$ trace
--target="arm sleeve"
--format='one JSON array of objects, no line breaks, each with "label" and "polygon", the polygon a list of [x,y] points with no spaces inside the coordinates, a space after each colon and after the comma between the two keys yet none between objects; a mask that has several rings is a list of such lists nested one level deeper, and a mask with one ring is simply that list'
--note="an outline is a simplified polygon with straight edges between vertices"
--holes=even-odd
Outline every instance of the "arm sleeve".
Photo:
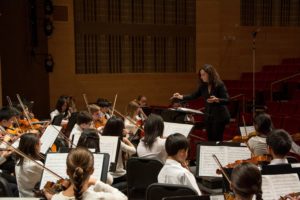
[{"label": "arm sleeve", "polygon": [[100,194],[98,195],[102,198],[100,199],[118,200],[127,200],[127,197],[121,192],[118,189],[114,188],[111,186],[100,181],[97,181],[95,185],[94,190],[95,192],[99,192]]},{"label": "arm sleeve", "polygon": [[228,104],[229,100],[229,96],[226,88],[224,84],[222,84],[218,86],[220,88],[218,88],[219,90],[217,99],[218,97],[219,99],[219,104],[225,105]]},{"label": "arm sleeve", "polygon": [[202,95],[201,88],[202,87],[198,87],[198,89],[194,92],[190,94],[186,95],[183,96],[183,100],[192,100],[196,99]]},{"label": "arm sleeve", "polygon": [[121,142],[121,150],[125,152],[130,154],[131,155],[136,153],[136,148],[134,146],[130,146],[126,144],[123,142]]}]

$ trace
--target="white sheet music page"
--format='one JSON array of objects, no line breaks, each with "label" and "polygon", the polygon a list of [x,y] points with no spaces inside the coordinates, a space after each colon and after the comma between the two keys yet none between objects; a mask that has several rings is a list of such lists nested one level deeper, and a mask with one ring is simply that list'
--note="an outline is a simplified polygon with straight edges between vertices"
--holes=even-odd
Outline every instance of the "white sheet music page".
[{"label": "white sheet music page", "polygon": [[208,176],[219,177],[223,176],[221,175],[216,174],[216,170],[219,168],[212,156],[214,154],[216,155],[223,167],[224,166],[237,160],[240,160],[247,159],[251,157],[251,153],[247,147],[241,147],[219,146],[200,146],[200,148],[199,171],[198,176]]},{"label": "white sheet music page", "polygon": [[62,128],[61,126],[49,125],[44,132],[40,139],[41,143],[40,153],[45,154],[48,150],[53,144],[57,137],[59,133]]},{"label": "white sheet music page", "polygon": [[108,153],[110,157],[109,158],[109,165],[111,162],[115,162],[117,154],[117,149],[119,141],[119,137],[115,136],[100,136],[100,152],[103,153]]},{"label": "white sheet music page", "polygon": [[211,195],[210,198],[210,200],[224,200],[224,195]]},{"label": "white sheet music page", "polygon": [[[239,127],[241,134],[241,136],[245,136],[250,133],[255,132],[255,130],[254,126],[241,126],[243,127]],[[246,132],[247,130],[247,134]]]},{"label": "white sheet music page", "polygon": [[[63,178],[68,178],[68,176],[66,173],[66,167],[67,153],[48,153],[46,159],[45,163],[45,167],[46,167],[57,174]],[[93,154],[94,156],[94,173],[90,176],[98,180],[100,180],[102,172],[104,155],[102,154]],[[44,169],[43,172],[40,187],[40,189],[42,189],[48,180],[49,181],[55,182],[59,179],[51,173]]]},{"label": "white sheet music page", "polygon": [[164,126],[163,137],[168,137],[168,136],[173,134],[176,133],[180,133],[184,135],[186,137],[187,137],[193,127],[193,125],[189,124],[174,123],[168,122],[164,122]]},{"label": "white sheet music page", "polygon": [[263,179],[262,183],[263,197],[264,200],[279,199],[281,195],[282,196],[292,193],[300,192],[300,181],[298,176],[295,172],[295,174],[287,174],[267,175],[262,175]]}]

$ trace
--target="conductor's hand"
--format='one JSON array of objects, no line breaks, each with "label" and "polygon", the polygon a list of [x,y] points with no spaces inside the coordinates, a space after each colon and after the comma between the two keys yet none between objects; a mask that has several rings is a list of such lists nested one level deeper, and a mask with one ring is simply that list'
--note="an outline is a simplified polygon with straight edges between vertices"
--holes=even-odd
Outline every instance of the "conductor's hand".
[{"label": "conductor's hand", "polygon": [[182,95],[178,93],[174,93],[172,97],[170,98],[172,99],[176,98],[177,99],[181,99],[182,100],[183,99],[183,95]]},{"label": "conductor's hand", "polygon": [[209,96],[211,97],[207,99],[207,102],[210,103],[219,103],[219,98],[218,98],[214,96]]}]

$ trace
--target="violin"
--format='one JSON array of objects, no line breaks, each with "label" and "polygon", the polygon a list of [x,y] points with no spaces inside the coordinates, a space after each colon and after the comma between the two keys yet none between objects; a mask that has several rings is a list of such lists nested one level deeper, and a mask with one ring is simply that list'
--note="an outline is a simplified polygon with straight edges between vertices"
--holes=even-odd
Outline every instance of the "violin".
[{"label": "violin", "polygon": [[300,198],[300,192],[296,192],[298,193],[291,193],[282,197],[281,196],[279,200],[299,200]]},{"label": "violin", "polygon": [[94,121],[94,125],[96,129],[100,127],[106,126],[105,125],[107,121],[108,120],[104,117],[106,116],[103,116]]},{"label": "violin", "polygon": [[[246,163],[252,163],[256,165],[269,164],[272,159],[273,158],[269,155],[261,155],[259,156],[255,156],[245,160],[236,160],[235,162],[227,164],[225,167],[226,168],[233,168],[242,163],[248,162]],[[218,168],[216,174],[221,174],[221,172]]]},{"label": "violin", "polygon": [[235,136],[232,140],[232,142],[236,142],[241,143],[247,142],[251,137],[257,136],[257,134],[254,130],[254,132],[252,132],[245,136]]}]

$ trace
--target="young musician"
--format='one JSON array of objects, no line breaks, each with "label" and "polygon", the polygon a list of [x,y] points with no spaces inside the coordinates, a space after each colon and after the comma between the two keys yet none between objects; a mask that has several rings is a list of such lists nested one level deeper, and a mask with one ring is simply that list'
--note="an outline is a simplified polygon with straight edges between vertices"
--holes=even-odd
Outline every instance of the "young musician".
[{"label": "young musician", "polygon": [[273,159],[271,160],[270,165],[283,164],[288,164],[288,159],[287,161],[286,156],[289,152],[291,148],[292,144],[292,140],[290,136],[285,130],[281,129],[276,129],[278,130],[274,130],[267,136],[267,140],[266,140],[268,147],[268,151],[270,155],[271,155]]},{"label": "young musician", "polygon": [[98,129],[98,128],[103,127],[104,127],[107,121],[106,116],[101,113],[100,108],[99,106],[95,104],[91,104],[90,106],[89,104],[89,108],[91,112],[93,120],[93,123],[94,127]]},{"label": "young musician", "polygon": [[[85,129],[82,133],[78,141],[77,147],[83,147],[87,148],[93,152],[98,153],[100,152],[100,146],[99,142],[100,138],[98,133],[97,130],[93,129]],[[112,185],[113,181],[113,178],[111,174],[109,173],[108,172],[106,183],[110,185]]]},{"label": "young musician", "polygon": [[111,173],[114,178],[114,183],[116,183],[121,182],[126,180],[126,176],[125,178],[126,172],[125,167],[123,163],[125,161],[122,155],[122,152],[127,153],[130,155],[136,154],[136,150],[133,144],[125,137],[123,137],[124,125],[124,123],[122,119],[115,117],[111,117],[107,122],[104,128],[102,135],[105,136],[117,136],[119,137],[121,141],[120,145],[120,149],[118,157],[118,163],[117,161],[116,171]]},{"label": "young musician", "polygon": [[135,135],[137,133],[138,129],[137,125],[137,121],[141,120],[142,119],[138,116],[140,107],[135,101],[131,101],[127,106],[126,112],[129,119],[125,118],[124,125],[125,123],[125,128],[128,130],[131,135]]},{"label": "young musician", "polygon": [[59,115],[62,114],[64,115],[65,122],[64,120],[62,123],[65,124],[69,121],[66,120],[70,117],[71,114],[69,112],[68,107],[69,109],[68,101],[68,97],[66,96],[60,96],[58,100],[57,101],[56,105],[56,109],[50,113],[50,117],[52,122],[54,118],[55,117]]},{"label": "young musician", "polygon": [[70,141],[75,145],[77,145],[78,141],[83,130],[90,128],[92,121],[92,116],[86,111],[82,111],[78,113],[77,117],[77,121],[72,130],[69,137]]},{"label": "young musician", "polygon": [[137,98],[137,103],[142,107],[144,107],[148,106],[147,103],[147,97],[143,95],[139,95]]},{"label": "young musician", "polygon": [[0,111],[0,131],[4,131],[8,132],[13,129],[13,124],[16,118],[14,118],[18,115],[17,110],[6,107],[2,107]]},{"label": "young musician", "polygon": [[160,116],[153,114],[151,114],[147,119],[145,122],[144,127],[145,135],[140,141],[137,148],[137,153],[139,157],[142,157],[156,159],[163,163],[165,163],[167,156],[167,154],[165,148],[165,143],[166,139],[162,138],[163,134],[164,126],[163,120]]},{"label": "young musician", "polygon": [[256,136],[251,137],[248,141],[248,145],[252,153],[254,153],[254,156],[257,156],[267,154],[267,148],[266,139],[269,133],[272,131],[273,127],[273,126],[270,115],[266,114],[267,113],[263,113],[258,115],[257,115],[254,120],[254,125],[256,132]]},{"label": "young musician", "polygon": [[106,116],[105,117],[107,121],[111,116],[110,111],[109,113],[109,109],[111,105],[110,101],[109,103],[108,100],[100,98],[98,98],[97,103],[97,104],[100,108],[100,117]]},{"label": "young musician", "polygon": [[[21,156],[18,156],[18,158],[17,163],[15,167],[15,171],[19,192],[19,196],[22,197],[34,197],[34,193],[32,192],[35,186],[41,179],[43,168],[31,160],[28,159]],[[32,133],[27,133],[22,135],[20,141],[18,149],[29,157],[33,159],[37,162],[43,165],[43,164],[40,160],[39,151],[40,153],[40,145],[41,147],[40,141],[37,135]]]},{"label": "young musician", "polygon": [[83,200],[126,200],[127,198],[123,193],[107,184],[104,183],[99,180],[91,179],[90,177],[94,171],[94,159],[93,155],[90,151],[85,148],[77,148],[71,150],[67,157],[67,173],[69,177],[71,182],[71,186],[66,190],[52,196],[47,194],[47,199],[58,200],[72,200],[70,199]]},{"label": "young musician", "polygon": [[200,195],[201,195],[201,193],[199,189],[195,178],[193,174],[188,170],[185,162],[188,154],[188,150],[189,146],[188,141],[186,137],[179,133],[174,133],[176,134],[169,135],[166,140],[165,147],[168,156],[166,161],[158,176],[158,183],[178,184],[190,186],[192,188]]},{"label": "young musician", "polygon": [[241,164],[236,166],[233,170],[231,176],[231,188],[233,191],[236,200],[252,200],[254,195],[256,195],[256,200],[262,200],[262,177],[260,172],[258,168],[254,164],[248,163],[243,163]]},{"label": "young musician", "polygon": [[208,141],[223,141],[223,134],[226,124],[229,123],[230,117],[229,111],[226,106],[229,100],[229,96],[226,88],[224,84],[221,80],[218,73],[212,65],[206,64],[199,70],[199,74],[201,77],[200,84],[197,90],[193,93],[189,95],[182,95],[178,93],[174,93],[172,98],[176,98],[184,100],[191,100],[196,99],[201,96],[205,98],[206,101],[204,114],[205,118],[206,130],[208,134]]}]

